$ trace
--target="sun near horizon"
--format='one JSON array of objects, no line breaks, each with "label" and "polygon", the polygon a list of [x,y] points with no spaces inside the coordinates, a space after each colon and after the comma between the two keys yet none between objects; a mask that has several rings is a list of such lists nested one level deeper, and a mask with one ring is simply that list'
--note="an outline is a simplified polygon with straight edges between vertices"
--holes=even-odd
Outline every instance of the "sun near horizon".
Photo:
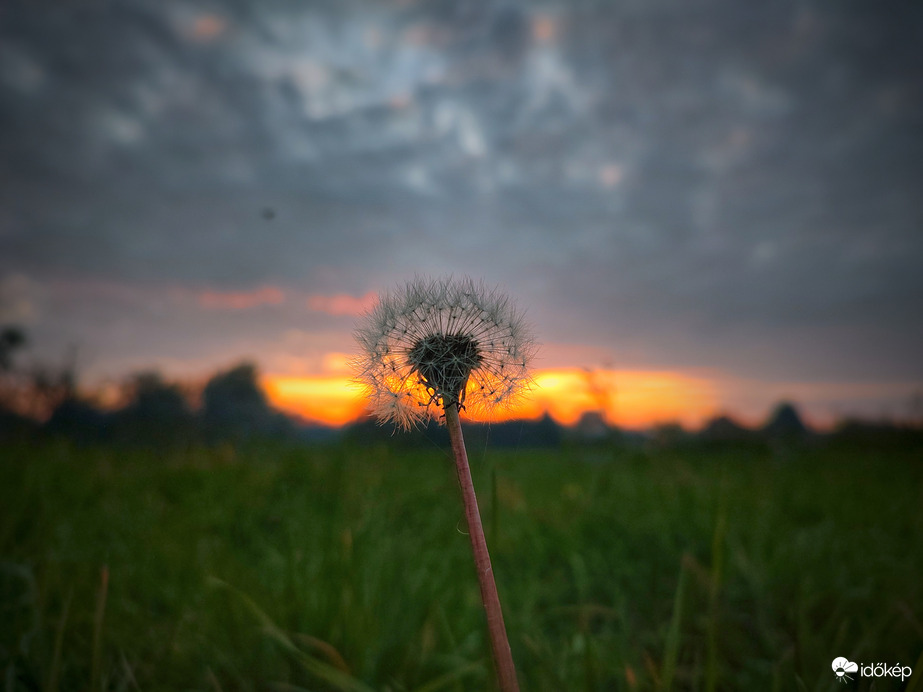
[{"label": "sun near horizon", "polygon": [[[678,422],[688,426],[697,425],[717,411],[717,400],[712,384],[706,379],[664,370],[588,370],[575,367],[537,370],[533,376],[533,386],[520,400],[486,418],[476,419],[494,422],[518,419],[535,419],[547,413],[559,423],[569,425],[575,424],[586,411],[602,412],[607,423],[622,427],[639,429],[666,422]],[[349,423],[363,415],[366,405],[362,387],[353,381],[349,374],[297,375],[270,373],[260,379],[271,405],[285,412],[327,425],[340,426]]]}]

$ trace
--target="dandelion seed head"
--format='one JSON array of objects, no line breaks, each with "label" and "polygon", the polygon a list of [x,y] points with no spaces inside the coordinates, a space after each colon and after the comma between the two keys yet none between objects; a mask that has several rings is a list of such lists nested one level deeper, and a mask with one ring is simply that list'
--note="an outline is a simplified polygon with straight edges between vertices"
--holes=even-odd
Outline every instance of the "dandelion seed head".
[{"label": "dandelion seed head", "polygon": [[352,362],[357,379],[368,391],[370,411],[383,422],[391,421],[399,427],[408,429],[430,418],[438,420],[446,406],[463,407],[474,415],[485,414],[514,402],[530,385],[529,368],[535,349],[534,340],[522,314],[504,294],[468,279],[442,279],[416,278],[381,297],[362,318],[354,333],[361,352]]}]

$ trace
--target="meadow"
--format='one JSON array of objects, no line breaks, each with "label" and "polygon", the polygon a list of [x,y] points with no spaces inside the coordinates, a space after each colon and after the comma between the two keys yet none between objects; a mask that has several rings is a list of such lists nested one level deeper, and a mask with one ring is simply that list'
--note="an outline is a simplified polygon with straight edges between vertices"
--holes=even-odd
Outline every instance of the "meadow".
[{"label": "meadow", "polygon": [[[427,692],[494,689],[485,628],[451,459],[446,448],[404,450],[391,445],[284,446],[272,444],[196,446],[168,451],[33,442],[0,447],[0,666],[5,690],[378,690]],[[909,681],[856,679],[846,689],[923,690],[923,453],[909,447],[811,445],[785,450],[756,446],[666,449],[565,446],[559,449],[470,450],[473,472],[522,690],[840,690],[830,664],[835,657],[914,666]]]}]

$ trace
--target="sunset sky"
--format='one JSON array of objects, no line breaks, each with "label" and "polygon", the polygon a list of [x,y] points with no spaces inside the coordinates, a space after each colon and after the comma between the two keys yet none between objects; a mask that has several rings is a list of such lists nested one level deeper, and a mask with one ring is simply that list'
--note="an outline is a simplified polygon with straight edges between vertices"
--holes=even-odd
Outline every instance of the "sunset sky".
[{"label": "sunset sky", "polygon": [[0,322],[24,325],[33,344],[30,357],[60,362],[73,345],[86,386],[116,382],[132,371],[158,367],[168,378],[197,379],[247,358],[258,364],[273,402],[327,422],[343,422],[362,408],[345,366],[353,348],[352,325],[378,292],[417,274],[471,276],[505,288],[524,307],[540,342],[533,398],[517,415],[551,414],[570,423],[585,409],[604,408],[610,421],[638,427],[670,419],[692,425],[723,411],[756,423],[781,399],[794,400],[818,424],[846,415],[911,416],[913,395],[923,390],[923,100],[923,5],[914,2],[678,0],[516,2],[394,0],[323,2],[8,0],[0,6]]}]

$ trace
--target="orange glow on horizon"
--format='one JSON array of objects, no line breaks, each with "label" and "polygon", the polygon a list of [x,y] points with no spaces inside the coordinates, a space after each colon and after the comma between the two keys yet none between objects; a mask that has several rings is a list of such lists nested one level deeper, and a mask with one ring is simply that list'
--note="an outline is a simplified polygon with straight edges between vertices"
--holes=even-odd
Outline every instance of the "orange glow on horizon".
[{"label": "orange glow on horizon", "polygon": [[[587,371],[575,369],[542,370],[535,373],[535,387],[515,405],[492,416],[491,421],[538,418],[547,411],[559,424],[574,425],[586,411],[602,411],[608,423],[631,428],[641,428],[664,422],[680,422],[686,425],[696,425],[717,411],[716,396],[712,383],[706,379],[669,371],[619,371],[607,370]],[[281,375],[268,375],[263,378],[263,386],[272,405],[285,412],[330,425],[343,425],[359,417],[366,407],[361,388],[353,382],[347,374],[297,377]]]},{"label": "orange glow on horizon", "polygon": [[361,392],[348,376],[335,375],[308,377],[268,376],[262,377],[262,385],[271,404],[284,412],[329,425],[343,425],[357,418],[362,414],[364,407]]},{"label": "orange glow on horizon", "polygon": [[575,424],[586,411],[601,411],[608,423],[630,428],[641,428],[664,422],[681,422],[687,424],[700,421],[712,414],[716,406],[716,396],[710,383],[704,379],[669,371],[630,371],[561,369],[540,371],[535,376],[536,387],[523,405],[517,407],[517,417],[526,417],[523,410],[530,410],[536,416],[547,410],[560,424]]}]

